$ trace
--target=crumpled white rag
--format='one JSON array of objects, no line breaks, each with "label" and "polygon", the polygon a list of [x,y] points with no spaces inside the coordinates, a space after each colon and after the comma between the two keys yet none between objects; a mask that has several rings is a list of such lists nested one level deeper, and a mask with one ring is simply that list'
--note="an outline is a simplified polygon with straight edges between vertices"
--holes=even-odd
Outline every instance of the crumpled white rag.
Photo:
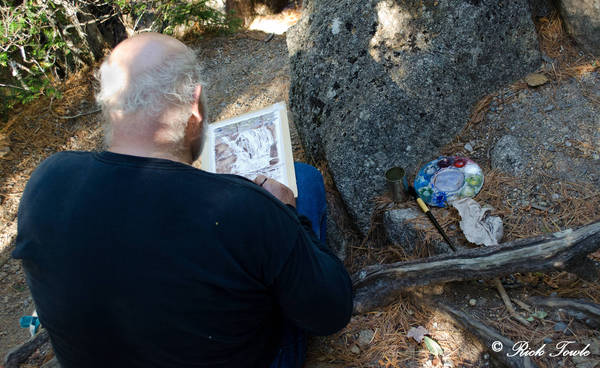
[{"label": "crumpled white rag", "polygon": [[471,198],[465,198],[451,202],[458,211],[461,216],[460,227],[468,241],[479,245],[483,244],[487,246],[498,245],[503,235],[503,224],[501,218],[497,216],[488,216],[486,213],[493,209],[487,205],[482,208],[476,201]]}]

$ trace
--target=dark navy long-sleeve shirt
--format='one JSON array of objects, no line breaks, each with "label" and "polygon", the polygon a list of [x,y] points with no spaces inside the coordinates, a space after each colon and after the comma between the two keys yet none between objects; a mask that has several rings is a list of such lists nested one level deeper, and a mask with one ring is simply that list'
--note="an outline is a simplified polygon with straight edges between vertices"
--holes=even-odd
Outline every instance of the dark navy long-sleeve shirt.
[{"label": "dark navy long-sleeve shirt", "polygon": [[310,228],[297,214],[254,183],[238,176],[212,174],[175,161],[117,154],[109,152],[62,152],[52,156],[41,164],[32,175],[22,198],[19,210],[17,243],[13,256],[22,260],[41,323],[48,331],[59,362],[64,368],[101,367],[267,367],[274,356],[280,339],[282,318],[287,318],[310,333],[318,335],[330,334],[344,327],[350,318],[352,308],[351,281],[342,264],[329,249],[318,241]]}]

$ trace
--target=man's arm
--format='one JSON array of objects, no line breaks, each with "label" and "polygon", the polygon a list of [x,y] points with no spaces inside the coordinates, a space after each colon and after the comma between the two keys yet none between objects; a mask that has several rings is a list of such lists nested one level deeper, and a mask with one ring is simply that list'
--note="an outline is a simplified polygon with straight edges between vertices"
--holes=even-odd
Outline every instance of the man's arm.
[{"label": "man's arm", "polygon": [[352,286],[350,278],[343,264],[331,250],[325,244],[321,243],[313,231],[310,220],[304,216],[298,214],[295,209],[295,199],[291,190],[281,183],[269,178],[260,175],[253,181],[268,191],[285,204],[298,216],[301,226],[297,230],[292,250],[279,273],[275,278],[274,289],[284,315],[299,327],[315,335],[326,335],[331,334],[343,328],[350,319],[352,311]]},{"label": "man's arm", "polygon": [[280,305],[285,316],[292,321],[299,327],[315,335],[329,335],[343,328],[349,322],[352,312],[352,286],[350,278],[341,261],[323,244],[319,244],[308,222],[308,231],[304,229],[299,229],[295,244],[281,271],[275,280],[274,287]]}]

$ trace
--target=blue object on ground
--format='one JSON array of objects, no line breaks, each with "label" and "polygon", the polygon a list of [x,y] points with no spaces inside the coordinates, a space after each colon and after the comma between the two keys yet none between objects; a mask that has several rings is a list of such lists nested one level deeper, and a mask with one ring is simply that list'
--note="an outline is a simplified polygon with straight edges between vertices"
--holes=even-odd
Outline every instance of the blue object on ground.
[{"label": "blue object on ground", "polygon": [[29,328],[32,336],[38,331],[40,324],[39,318],[36,316],[24,316],[19,319],[19,323],[22,328]]}]

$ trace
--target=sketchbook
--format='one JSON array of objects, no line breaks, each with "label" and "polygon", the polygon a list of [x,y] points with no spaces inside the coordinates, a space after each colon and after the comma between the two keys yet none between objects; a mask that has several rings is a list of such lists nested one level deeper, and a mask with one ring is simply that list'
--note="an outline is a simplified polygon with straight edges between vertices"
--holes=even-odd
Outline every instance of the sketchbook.
[{"label": "sketchbook", "polygon": [[276,180],[288,186],[293,192],[295,197],[298,195],[295,174],[289,127],[287,116],[287,109],[284,102],[280,102],[263,109],[211,124],[207,127],[204,147],[201,156],[201,169],[211,172],[240,175],[253,181],[258,175],[263,175]]}]

